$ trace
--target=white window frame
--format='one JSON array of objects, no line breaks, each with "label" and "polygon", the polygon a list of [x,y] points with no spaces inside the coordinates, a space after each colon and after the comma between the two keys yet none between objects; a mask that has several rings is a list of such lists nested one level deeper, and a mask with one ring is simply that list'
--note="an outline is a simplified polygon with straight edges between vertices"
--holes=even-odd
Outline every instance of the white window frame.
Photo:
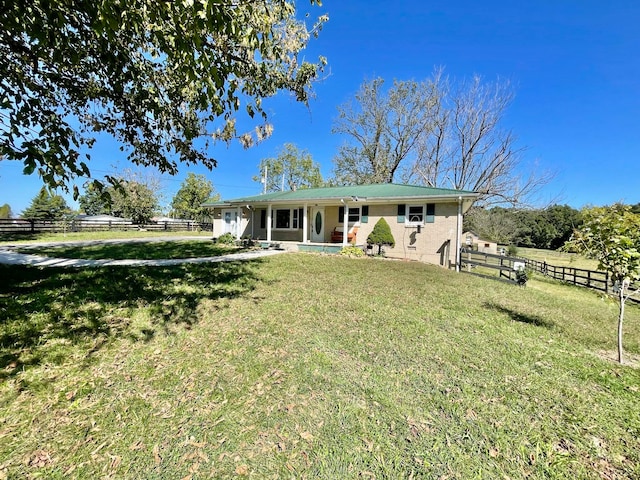
[{"label": "white window frame", "polygon": [[[299,218],[300,207],[291,207],[287,208],[273,208],[274,214],[274,230],[285,231],[300,230],[302,223],[303,218]],[[277,227],[277,220],[279,211],[289,211],[289,227]]]},{"label": "white window frame", "polygon": [[[347,213],[348,225],[352,226],[355,225],[359,225],[361,221],[362,217],[362,210],[361,206],[357,206],[353,207],[348,205],[347,209],[348,209]],[[353,221],[351,221],[351,210],[356,210],[358,211],[357,216],[357,220]],[[344,220],[344,216],[339,216],[338,222],[339,224],[343,224]]]},{"label": "white window frame", "polygon": [[[406,218],[405,225],[410,226],[421,225],[425,225],[426,211],[426,207],[423,203],[422,205],[416,204],[410,205],[412,204],[406,204]],[[419,208],[421,211],[421,220],[412,220],[411,209],[413,208]]]}]

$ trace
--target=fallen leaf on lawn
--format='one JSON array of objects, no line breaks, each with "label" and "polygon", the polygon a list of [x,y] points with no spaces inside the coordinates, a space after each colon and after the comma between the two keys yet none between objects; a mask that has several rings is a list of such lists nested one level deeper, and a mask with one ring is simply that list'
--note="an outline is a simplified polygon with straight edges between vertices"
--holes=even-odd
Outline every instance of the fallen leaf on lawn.
[{"label": "fallen leaf on lawn", "polygon": [[374,442],[368,439],[364,438],[363,441],[365,443],[367,451],[370,452],[372,452],[374,448]]},{"label": "fallen leaf on lawn", "polygon": [[48,465],[53,461],[50,453],[44,450],[38,450],[33,452],[26,462],[28,466],[38,468],[44,467]]},{"label": "fallen leaf on lawn", "polygon": [[305,431],[300,433],[300,437],[304,439],[304,440],[311,441],[313,440],[313,435],[309,432]]},{"label": "fallen leaf on lawn", "polygon": [[144,448],[144,445],[142,441],[140,440],[139,440],[128,447],[130,451],[135,451],[140,450]]},{"label": "fallen leaf on lawn", "polygon": [[185,443],[188,445],[190,445],[198,448],[202,448],[207,445],[207,442],[198,442],[196,441],[192,438],[191,438]]},{"label": "fallen leaf on lawn", "polygon": [[154,458],[156,464],[160,464],[162,460],[162,459],[159,453],[159,448],[158,444],[155,444],[152,451]]},{"label": "fallen leaf on lawn", "polygon": [[489,451],[489,455],[493,458],[494,458],[498,457],[499,453],[499,449],[496,447],[491,447]]},{"label": "fallen leaf on lawn", "polygon": [[74,390],[74,391],[67,392],[65,396],[68,401],[72,401],[76,397],[77,393],[78,392]]},{"label": "fallen leaf on lawn", "polygon": [[244,476],[248,475],[248,466],[243,464],[236,467],[235,472],[237,475],[241,475]]},{"label": "fallen leaf on lawn", "polygon": [[122,458],[119,456],[114,456],[110,455],[111,459],[111,463],[110,466],[111,470],[114,470],[118,468],[122,462]]}]

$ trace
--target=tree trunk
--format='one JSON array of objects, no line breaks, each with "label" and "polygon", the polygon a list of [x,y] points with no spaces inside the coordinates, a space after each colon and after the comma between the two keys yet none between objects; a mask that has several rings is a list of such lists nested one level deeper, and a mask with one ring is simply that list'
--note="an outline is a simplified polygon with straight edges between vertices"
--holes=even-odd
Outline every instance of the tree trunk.
[{"label": "tree trunk", "polygon": [[623,362],[623,349],[622,342],[623,328],[623,324],[625,304],[625,283],[626,282],[622,281],[620,286],[619,293],[619,308],[618,331],[618,361],[621,365]]}]

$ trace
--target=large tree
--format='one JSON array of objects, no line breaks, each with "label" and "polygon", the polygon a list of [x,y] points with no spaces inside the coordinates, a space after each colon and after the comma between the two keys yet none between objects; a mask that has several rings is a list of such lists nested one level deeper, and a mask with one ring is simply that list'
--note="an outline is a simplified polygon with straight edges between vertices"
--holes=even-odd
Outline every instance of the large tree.
[{"label": "large tree", "polygon": [[[133,163],[146,166],[153,165],[163,172],[176,173],[178,162],[201,163],[210,168],[217,162],[207,154],[209,143],[216,140],[229,141],[237,137],[246,147],[271,133],[261,100],[282,91],[291,92],[299,102],[307,102],[312,83],[326,62],[321,56],[315,64],[299,59],[299,54],[328,17],[323,15],[309,28],[297,18],[296,2],[283,0],[199,0],[195,1],[115,0],[66,2],[43,0],[22,1],[8,0],[0,10],[0,159],[23,161],[25,174],[37,172],[50,187],[69,186],[75,176],[90,176],[89,163],[82,156],[94,142],[96,135],[104,131],[119,141]],[[253,133],[236,131],[236,115],[241,110],[252,118],[257,115],[260,119]],[[310,0],[310,4],[320,4],[320,0]]]},{"label": "large tree", "polygon": [[51,220],[58,220],[63,218],[65,214],[69,212],[69,208],[64,198],[59,195],[52,193],[46,188],[42,187],[37,195],[32,200],[29,206],[22,213],[22,218],[28,219]]},{"label": "large tree", "polygon": [[341,147],[334,161],[334,183],[343,184],[392,183],[402,162],[414,152],[419,138],[430,129],[433,115],[432,110],[437,92],[434,92],[432,82],[419,83],[414,81],[394,81],[393,86],[385,92],[383,79],[379,78],[364,83],[356,94],[354,100],[338,107],[338,116],[331,132],[347,136],[347,142]]},{"label": "large tree", "polygon": [[159,210],[159,201],[155,191],[147,184],[134,180],[118,180],[117,184],[113,187],[109,187],[110,200],[109,209],[110,214],[118,217],[129,218],[136,224],[143,224],[148,223],[151,219]]},{"label": "large tree", "polygon": [[78,197],[78,201],[81,211],[88,215],[110,214],[110,197],[108,191],[104,191],[96,187],[93,183],[89,183],[86,188],[84,193]]},{"label": "large tree", "polygon": [[171,215],[178,218],[193,220],[200,222],[204,222],[210,215],[210,211],[206,208],[202,207],[202,204],[209,199],[219,199],[219,194],[213,194],[214,190],[213,184],[203,175],[189,172],[178,191],[172,199],[171,210]]},{"label": "large tree", "polygon": [[531,167],[528,172],[523,170],[523,148],[517,144],[515,135],[503,125],[504,117],[515,96],[509,82],[485,83],[480,76],[454,84],[439,71],[434,76],[437,94],[438,107],[433,110],[435,114],[433,127],[421,137],[416,156],[408,176],[428,186],[443,187],[474,191],[481,194],[476,203],[481,205],[502,204],[522,205],[545,184],[550,180],[550,174]]},{"label": "large tree", "polygon": [[288,190],[321,187],[324,183],[319,164],[313,160],[312,154],[305,150],[299,150],[297,146],[290,143],[286,143],[279,152],[277,156],[263,159],[260,163],[259,167],[260,175],[254,176],[253,180],[264,184],[264,190],[268,192],[281,191],[283,188]]},{"label": "large tree", "polygon": [[131,219],[134,223],[143,224],[148,223],[152,217],[160,211],[160,205],[163,199],[161,181],[158,176],[148,172],[135,172],[129,169],[125,169],[113,175],[112,180],[113,184],[105,188],[100,188],[93,182],[88,183],[83,194],[78,199],[81,210],[90,215],[106,214]]},{"label": "large tree", "polygon": [[489,209],[478,207],[471,208],[464,217],[464,229],[473,231],[482,238],[494,241],[500,244],[507,245],[514,244],[519,231],[520,226],[516,211],[498,206]]},{"label": "large tree", "polygon": [[567,245],[567,249],[583,252],[599,261],[599,268],[609,273],[619,304],[618,326],[617,331],[618,361],[623,364],[623,324],[626,300],[632,295],[639,292],[630,289],[631,282],[640,280],[640,215],[631,212],[631,207],[618,204],[608,207],[595,207],[585,209],[582,213],[584,224],[575,231],[571,240]]},{"label": "large tree", "polygon": [[479,193],[478,205],[508,204],[519,205],[527,203],[540,187],[548,182],[550,175],[531,168],[525,172],[523,162],[523,148],[517,145],[515,135],[503,125],[504,116],[514,97],[510,84],[506,82],[485,83],[479,76],[453,84],[439,69],[435,71],[432,77],[420,83],[395,81],[392,87],[385,92],[382,79],[364,83],[352,103],[341,106],[333,131],[347,136],[347,140],[335,159],[335,180],[339,183],[388,183],[398,180],[431,186],[475,191]]}]

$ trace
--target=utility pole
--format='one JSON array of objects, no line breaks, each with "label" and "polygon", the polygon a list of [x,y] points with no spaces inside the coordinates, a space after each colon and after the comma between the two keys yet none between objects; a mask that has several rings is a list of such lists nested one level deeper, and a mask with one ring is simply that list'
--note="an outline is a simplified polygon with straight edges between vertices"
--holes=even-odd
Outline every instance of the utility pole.
[{"label": "utility pole", "polygon": [[268,167],[269,166],[265,165],[264,170],[264,175],[262,179],[263,187],[263,194],[266,194],[267,192],[267,181],[268,171]]}]

